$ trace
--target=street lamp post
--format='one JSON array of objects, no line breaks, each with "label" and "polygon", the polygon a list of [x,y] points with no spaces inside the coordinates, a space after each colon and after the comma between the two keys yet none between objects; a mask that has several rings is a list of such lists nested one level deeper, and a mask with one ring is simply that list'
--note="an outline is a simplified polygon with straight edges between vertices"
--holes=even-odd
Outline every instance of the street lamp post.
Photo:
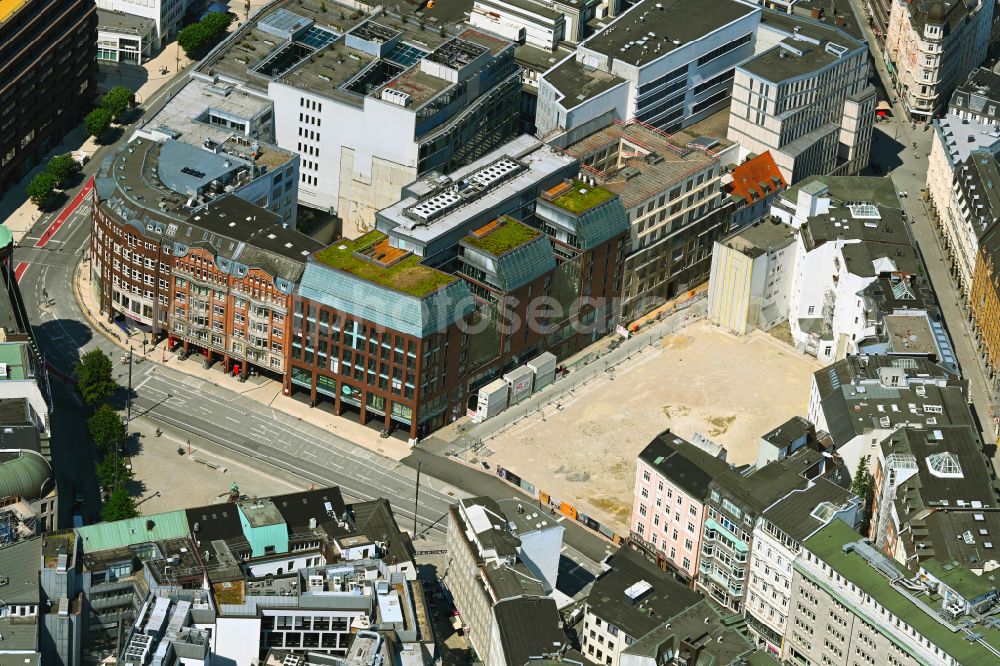
[{"label": "street lamp post", "polygon": [[128,355],[128,378],[127,401],[126,433],[131,420],[132,380],[133,351],[130,345]]}]

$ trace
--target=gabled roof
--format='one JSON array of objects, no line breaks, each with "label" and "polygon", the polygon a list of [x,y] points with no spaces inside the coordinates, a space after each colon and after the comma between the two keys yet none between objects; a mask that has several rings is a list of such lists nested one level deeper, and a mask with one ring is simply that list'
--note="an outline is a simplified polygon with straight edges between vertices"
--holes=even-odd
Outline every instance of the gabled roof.
[{"label": "gabled roof", "polygon": [[77,528],[77,532],[81,540],[82,549],[87,553],[145,543],[189,536],[187,514],[183,511],[173,511],[134,518],[96,524]]},{"label": "gabled roof", "polygon": [[730,469],[729,463],[689,443],[667,430],[655,437],[639,454],[639,458],[693,498],[703,501],[707,497],[712,479]]},{"label": "gabled roof", "polygon": [[765,152],[742,163],[733,170],[730,186],[730,193],[734,196],[741,197],[749,204],[766,197],[788,186],[769,151]]}]

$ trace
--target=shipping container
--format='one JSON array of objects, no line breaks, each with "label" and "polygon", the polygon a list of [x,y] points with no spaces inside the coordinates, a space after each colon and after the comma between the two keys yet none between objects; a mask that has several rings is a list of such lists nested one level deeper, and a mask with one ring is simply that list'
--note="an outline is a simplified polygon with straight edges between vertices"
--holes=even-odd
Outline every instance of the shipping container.
[{"label": "shipping container", "polygon": [[526,366],[521,366],[502,376],[510,388],[509,404],[512,406],[522,401],[531,395],[533,388],[534,371],[530,368]]},{"label": "shipping container", "polygon": [[498,379],[479,389],[477,407],[474,419],[477,422],[481,422],[496,415],[508,407],[509,385],[502,379]]},{"label": "shipping container", "polygon": [[549,352],[545,352],[525,364],[534,372],[534,390],[537,391],[554,381],[557,359],[555,355]]}]

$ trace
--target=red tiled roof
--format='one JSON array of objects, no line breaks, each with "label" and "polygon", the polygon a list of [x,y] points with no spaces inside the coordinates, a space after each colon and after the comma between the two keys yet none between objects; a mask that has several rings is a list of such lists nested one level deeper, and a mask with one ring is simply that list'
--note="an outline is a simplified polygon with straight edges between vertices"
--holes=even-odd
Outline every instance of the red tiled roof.
[{"label": "red tiled roof", "polygon": [[768,151],[737,166],[732,173],[731,194],[745,198],[748,204],[787,187],[779,169]]}]

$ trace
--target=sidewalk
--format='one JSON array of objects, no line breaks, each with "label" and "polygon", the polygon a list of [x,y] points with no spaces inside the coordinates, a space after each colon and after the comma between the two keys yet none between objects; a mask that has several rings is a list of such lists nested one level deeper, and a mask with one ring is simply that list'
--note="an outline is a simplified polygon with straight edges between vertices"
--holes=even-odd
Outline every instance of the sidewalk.
[{"label": "sidewalk", "polygon": [[166,339],[153,346],[147,346],[142,354],[142,338],[134,335],[128,339],[120,329],[107,325],[99,315],[100,309],[93,293],[93,285],[89,273],[85,268],[90,262],[81,261],[74,272],[73,287],[77,303],[91,326],[123,350],[131,348],[134,354],[141,354],[149,362],[166,366],[258,402],[264,408],[272,408],[311,424],[376,453],[398,462],[410,455],[411,449],[407,442],[393,437],[382,439],[377,431],[345,418],[337,417],[331,412],[311,407],[305,403],[283,396],[281,382],[261,376],[251,377],[244,383],[214,367],[205,369],[197,355],[181,362],[176,354],[167,350]]}]

